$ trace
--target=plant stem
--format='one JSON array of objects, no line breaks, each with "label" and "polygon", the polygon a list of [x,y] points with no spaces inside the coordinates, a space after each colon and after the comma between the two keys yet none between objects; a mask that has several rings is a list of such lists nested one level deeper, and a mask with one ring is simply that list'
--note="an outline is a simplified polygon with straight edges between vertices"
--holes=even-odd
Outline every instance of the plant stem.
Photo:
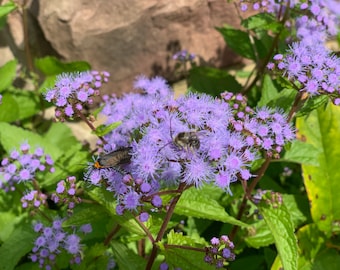
[{"label": "plant stem", "polygon": [[[239,220],[240,220],[246,208],[246,205],[247,201],[250,197],[252,192],[257,184],[264,174],[270,163],[271,159],[270,157],[267,157],[265,161],[262,165],[258,172],[257,177],[252,181],[250,185],[247,189],[245,194],[244,195],[236,218]],[[232,242],[235,236],[239,228],[238,226],[234,225],[230,234],[230,239]]]},{"label": "plant stem", "polygon": [[184,190],[188,188],[188,187],[185,183],[181,183],[178,188],[177,191],[179,194],[173,198],[170,204],[164,220],[158,234],[154,243],[153,242],[153,247],[147,264],[145,269],[147,270],[151,270],[153,264],[157,254],[157,242],[161,241],[166,231],[167,227],[168,224],[172,216],[175,209],[175,207],[180,198],[180,197]]},{"label": "plant stem", "polygon": [[155,241],[148,228],[140,221],[138,217],[134,217],[136,221],[140,226],[146,234],[152,243],[156,242]]},{"label": "plant stem", "polygon": [[290,122],[293,117],[298,109],[300,105],[301,100],[302,101],[305,101],[305,99],[303,99],[304,95],[304,92],[301,92],[299,91],[295,98],[294,102],[290,111],[289,112],[287,122]]},{"label": "plant stem", "polygon": [[[96,129],[89,120],[85,117],[83,113],[77,109],[76,109],[74,105],[72,105],[74,111],[76,111],[79,117],[89,126],[91,130],[95,132],[96,130]],[[98,137],[103,143],[104,144],[108,144],[106,140],[101,136],[98,136]]]},{"label": "plant stem", "polygon": [[[265,58],[262,60],[257,61],[256,66],[257,71],[255,77],[251,83],[240,92],[244,95],[250,91],[256,84],[259,79],[262,78],[265,71],[267,65],[270,60],[275,49],[278,45],[279,39],[280,41],[280,36],[284,28],[285,23],[289,17],[289,4],[288,2],[284,14],[280,22],[281,22],[282,27],[279,32],[275,35],[271,46]],[[254,51],[256,52],[255,48],[254,46]]]},{"label": "plant stem", "polygon": [[26,0],[21,7],[22,9],[23,28],[24,40],[24,46],[25,56],[29,73],[33,72],[34,68],[33,67],[33,63],[30,49],[29,38],[28,24],[27,7],[27,3],[28,1]]},{"label": "plant stem", "polygon": [[121,229],[121,227],[119,224],[115,226],[109,234],[104,241],[104,245],[107,246],[110,242],[115,234]]}]

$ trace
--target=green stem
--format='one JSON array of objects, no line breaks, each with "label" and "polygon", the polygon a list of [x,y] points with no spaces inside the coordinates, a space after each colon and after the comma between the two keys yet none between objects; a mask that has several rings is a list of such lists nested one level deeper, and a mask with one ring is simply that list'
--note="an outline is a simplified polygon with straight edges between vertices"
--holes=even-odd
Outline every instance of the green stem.
[{"label": "green stem", "polygon": [[177,192],[178,190],[179,195],[175,196],[172,200],[167,211],[165,218],[159,231],[155,241],[153,244],[153,247],[147,264],[145,269],[147,270],[151,270],[152,266],[157,255],[157,242],[161,241],[166,231],[167,227],[168,224],[172,216],[175,209],[175,207],[185,189],[189,188],[188,187],[185,183],[181,183],[179,186]]},{"label": "green stem", "polygon": [[107,246],[110,242],[115,234],[121,229],[121,227],[118,223],[118,225],[116,225],[105,239],[104,241],[104,245]]}]

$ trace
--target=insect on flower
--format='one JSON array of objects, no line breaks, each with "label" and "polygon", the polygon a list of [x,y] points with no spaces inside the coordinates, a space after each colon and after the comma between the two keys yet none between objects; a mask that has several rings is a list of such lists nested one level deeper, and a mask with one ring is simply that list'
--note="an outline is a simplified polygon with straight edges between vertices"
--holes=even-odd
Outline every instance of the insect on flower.
[{"label": "insect on flower", "polygon": [[189,150],[193,151],[194,150],[198,150],[200,147],[200,141],[198,135],[198,133],[194,131],[190,131],[188,132],[181,132],[177,134],[173,140],[174,144],[179,148],[184,149],[187,151]]},{"label": "insect on flower", "polygon": [[93,165],[96,169],[109,168],[117,168],[117,166],[119,166],[130,163],[131,157],[130,152],[132,148],[133,147],[124,147],[111,152],[106,154],[101,155],[95,162]]},{"label": "insect on flower", "polygon": [[200,142],[199,135],[200,131],[193,131],[195,130],[178,132],[176,136],[173,136],[173,134],[171,126],[171,118],[170,120],[170,133],[171,141],[162,146],[158,151],[159,152],[168,145],[171,144],[178,150],[182,151],[183,150],[186,152],[190,152],[192,153],[200,149]]}]

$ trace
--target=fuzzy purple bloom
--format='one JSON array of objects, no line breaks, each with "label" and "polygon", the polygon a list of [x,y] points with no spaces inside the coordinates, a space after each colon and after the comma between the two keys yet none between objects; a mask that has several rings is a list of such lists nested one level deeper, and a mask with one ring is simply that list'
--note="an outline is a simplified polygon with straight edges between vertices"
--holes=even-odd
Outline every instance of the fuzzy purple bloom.
[{"label": "fuzzy purple bloom", "polygon": [[[294,131],[288,123],[286,115],[280,109],[260,108],[254,110],[247,106],[247,99],[239,94],[223,93],[219,99],[207,95],[192,93],[182,97],[175,99],[171,90],[162,78],[148,79],[141,75],[135,82],[134,87],[144,91],[140,94],[127,94],[120,98],[113,96],[105,96],[103,112],[108,118],[107,125],[117,122],[122,123],[105,136],[107,144],[102,146],[106,152],[111,152],[124,147],[130,147],[129,154],[131,158],[125,165],[101,168],[97,158],[89,163],[88,169],[85,175],[85,180],[95,185],[100,185],[104,183],[108,191],[112,192],[117,201],[116,212],[121,215],[128,211],[138,215],[143,219],[141,213],[146,214],[144,204],[151,203],[152,211],[160,211],[163,203],[161,198],[158,194],[161,188],[182,185],[200,187],[206,184],[214,184],[230,194],[230,184],[238,180],[249,180],[254,176],[250,170],[252,163],[261,157],[272,156],[277,158],[285,143],[294,139]],[[319,71],[314,72],[320,77]]]},{"label": "fuzzy purple bloom", "polygon": [[297,81],[301,83],[300,90],[307,93],[311,96],[322,95],[328,95],[333,100],[340,97],[340,59],[334,55],[320,43],[314,40],[311,44],[307,43],[304,41],[292,44],[285,57],[278,64],[283,71],[283,75],[293,82]]},{"label": "fuzzy purple bloom", "polygon": [[[9,157],[5,157],[1,163],[0,172],[0,187],[6,191],[15,190],[15,185],[21,182],[27,182],[31,181],[36,178],[38,173],[46,170],[47,169],[52,169],[53,161],[48,155],[43,155],[43,148],[37,148],[33,154],[29,153],[31,149],[30,145],[26,142],[20,146],[20,152],[16,150],[11,151]],[[47,158],[49,162],[45,162]]]},{"label": "fuzzy purple bloom", "polygon": [[69,73],[71,74],[64,73],[58,76],[55,85],[52,89],[48,89],[45,94],[45,99],[49,102],[53,102],[57,106],[55,115],[61,122],[68,118],[74,117],[76,111],[80,112],[85,104],[93,104],[93,97],[99,95],[99,89],[102,85],[102,82],[106,82],[109,75],[107,72],[101,72],[101,73],[92,71],[92,72]]},{"label": "fuzzy purple bloom", "polygon": [[39,267],[47,269],[50,265],[51,266],[55,265],[58,255],[63,250],[72,255],[71,263],[76,261],[76,258],[80,258],[81,249],[80,242],[80,237],[73,233],[69,233],[65,231],[62,227],[62,219],[56,218],[52,223],[51,227],[44,226],[41,222],[34,225],[34,231],[40,234],[39,235],[34,242],[35,245],[32,250],[31,259],[34,262],[39,262]]}]

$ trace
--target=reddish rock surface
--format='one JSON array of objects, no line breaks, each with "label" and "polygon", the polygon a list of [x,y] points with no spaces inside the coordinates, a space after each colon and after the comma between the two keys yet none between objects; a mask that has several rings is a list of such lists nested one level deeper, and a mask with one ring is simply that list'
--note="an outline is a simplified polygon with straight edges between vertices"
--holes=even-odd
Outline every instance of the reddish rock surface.
[{"label": "reddish rock surface", "polygon": [[[240,61],[230,50],[226,48],[224,40],[214,27],[227,23],[237,27],[239,22],[235,6],[225,0],[176,0],[172,1],[164,0],[116,0],[112,1],[102,0],[41,0],[32,2],[30,9],[31,18],[30,22],[32,51],[38,56],[50,54],[57,55],[65,61],[82,60],[88,61],[93,69],[110,71],[111,75],[110,82],[106,88],[105,92],[115,92],[130,91],[135,75],[144,74],[148,76],[161,75],[171,81],[177,80],[174,70],[174,62],[171,57],[177,51],[185,49],[200,56],[199,60],[200,64],[220,67],[227,66]],[[9,20],[11,26],[8,32],[17,47],[16,55],[22,55],[22,40],[18,24],[19,18],[12,14]]]}]

